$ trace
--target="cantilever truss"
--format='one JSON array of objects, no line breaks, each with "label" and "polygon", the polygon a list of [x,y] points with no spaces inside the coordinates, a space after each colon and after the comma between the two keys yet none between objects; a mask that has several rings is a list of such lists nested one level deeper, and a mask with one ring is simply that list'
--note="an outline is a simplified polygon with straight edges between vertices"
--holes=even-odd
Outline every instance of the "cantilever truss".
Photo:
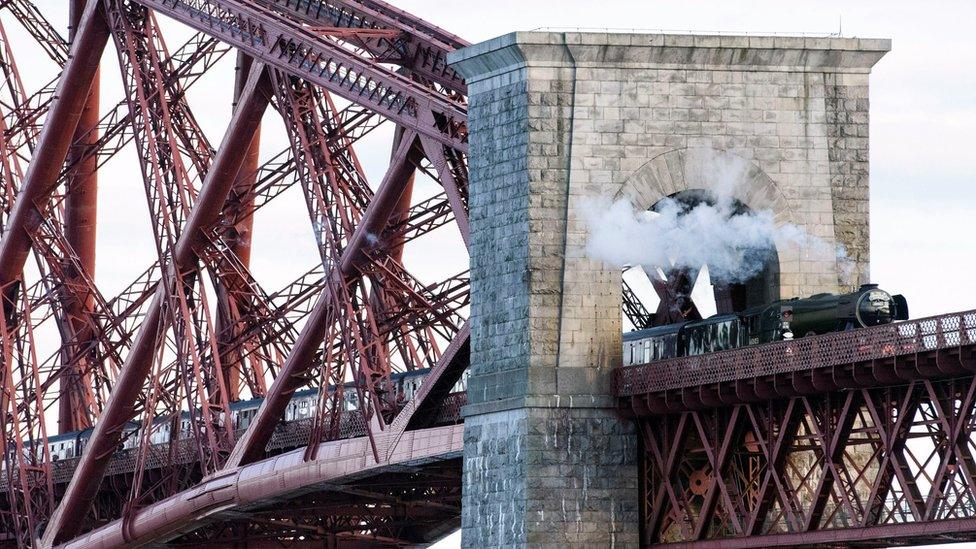
[{"label": "cantilever truss", "polygon": [[[447,53],[467,43],[431,24],[377,0],[71,0],[68,35],[57,30],[31,0],[0,2],[0,220],[0,286],[3,308],[0,318],[0,410],[2,465],[0,476],[0,543],[53,545],[113,520],[129,521],[140,509],[195,486],[200,479],[262,460],[293,393],[304,386],[324,388],[303,445],[310,461],[323,443],[362,431],[376,463],[391,459],[402,430],[434,423],[445,406],[457,408],[447,394],[466,363],[468,273],[442,272],[435,281],[410,274],[403,255],[414,240],[451,225],[467,243],[466,86],[446,62]],[[95,214],[99,168],[123,149],[135,150],[140,170],[128,179],[144,186],[157,259],[117,295],[105,295],[95,283]],[[318,254],[295,281],[275,291],[263,287],[250,271],[252,215],[292,187],[302,190]],[[222,138],[205,135],[186,93],[234,48],[239,76],[233,87],[233,116]],[[18,23],[61,76],[35,90],[26,89],[3,24]],[[388,525],[351,527],[349,521],[374,501],[367,497],[356,511],[346,496],[325,505],[343,508],[320,534],[395,540],[397,529]],[[370,181],[356,153],[359,141],[385,124],[393,138],[389,168],[381,180]],[[125,98],[116,105],[99,105],[99,64],[106,46],[115,50]],[[431,368],[419,401],[405,408],[390,387],[393,372]],[[284,123],[289,147],[272,155],[260,150],[261,119],[275,111]],[[48,439],[69,431],[81,433],[72,442],[86,445],[82,458],[58,462]],[[228,419],[235,400],[265,399],[247,430],[237,431]],[[166,43],[164,19],[175,20],[196,33],[178,48]],[[245,525],[215,526],[213,532],[276,531],[258,518]],[[413,196],[414,178],[426,176],[440,185],[432,196]],[[384,487],[374,500],[416,498]],[[342,411],[348,391],[356,392],[357,410]],[[440,488],[457,515],[453,484]]]}]

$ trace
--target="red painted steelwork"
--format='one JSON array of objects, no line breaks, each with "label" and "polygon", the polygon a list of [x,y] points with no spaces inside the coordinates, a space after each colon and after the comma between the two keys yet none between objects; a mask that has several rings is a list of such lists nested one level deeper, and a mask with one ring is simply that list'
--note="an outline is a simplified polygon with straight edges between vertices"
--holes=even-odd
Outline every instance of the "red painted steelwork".
[{"label": "red painted steelwork", "polygon": [[379,233],[398,201],[410,174],[413,170],[410,158],[415,148],[416,136],[412,133],[403,138],[383,182],[338,262],[339,268],[327,273],[328,282],[324,291],[318,300],[288,357],[245,436],[237,443],[227,463],[231,467],[251,462],[259,458],[274,427],[295,390],[305,384],[305,373],[313,364],[312,357],[325,336],[328,324],[332,322],[333,308],[333,298],[336,286],[345,285],[345,276],[353,271],[356,261],[360,259],[367,244],[367,235]]},{"label": "red painted steelwork", "polygon": [[935,522],[892,524],[882,526],[850,528],[804,533],[792,533],[774,534],[744,538],[708,540],[667,544],[668,548],[681,549],[752,549],[758,547],[889,547],[903,545],[916,545],[966,542],[976,539],[976,517]]},{"label": "red painted steelwork", "polygon": [[108,31],[99,1],[89,0],[80,21],[67,63],[58,84],[54,100],[13,209],[0,242],[0,283],[7,301],[11,299],[11,285],[21,273],[31,246],[29,235],[41,223],[37,207],[47,203],[72,143],[72,138],[82,116],[91,86],[98,71],[98,64],[108,39]]},{"label": "red painted steelwork", "polygon": [[[124,424],[132,418],[135,400],[149,371],[163,317],[164,285],[159,285],[117,381],[109,402],[99,419],[78,469],[45,532],[45,543],[70,539],[78,530],[97,489],[105,466],[118,444]],[[180,280],[182,271],[189,269],[196,256],[193,248],[206,239],[204,232],[214,225],[235,181],[244,157],[238,153],[248,148],[270,98],[266,71],[263,65],[257,63],[252,69],[247,86],[216,157],[208,172],[203,188],[174,248],[172,263],[167,269],[166,275],[176,281]]]},{"label": "red painted steelwork", "polygon": [[[462,313],[468,302],[466,272],[422,283],[403,266],[405,245],[453,221],[467,241],[465,83],[444,63],[448,52],[467,43],[428,23],[381,2],[257,3],[217,0],[193,2],[110,0],[87,3],[69,58],[66,43],[31,1],[0,2],[63,69],[62,78],[28,95],[19,80],[8,43],[3,35],[2,131],[5,234],[0,246],[0,281],[5,285],[0,420],[3,424],[0,523],[21,544],[34,543],[44,524],[45,544],[120,517],[123,524],[133,520],[139,509],[194,487],[203,475],[219,472],[238,434],[227,420],[230,403],[245,393],[262,397],[282,364],[294,377],[279,379],[269,401],[280,410],[295,386],[338,386],[324,394],[310,425],[305,459],[315,459],[322,443],[366,431],[374,461],[399,450],[406,429],[457,420],[461,401],[449,393],[466,365],[468,335]],[[188,104],[186,90],[229,49],[219,39],[272,65],[276,108],[285,120],[291,147],[257,167],[257,142],[224,144],[215,156]],[[94,171],[131,142],[137,151],[158,259],[116,297],[104,297],[94,282]],[[305,193],[321,263],[278,292],[266,293],[248,271],[250,215],[297,182]],[[353,146],[386,120],[397,123],[407,137],[393,148],[409,156],[394,162],[383,186],[369,185]],[[112,36],[122,73],[124,100],[96,121],[87,98],[107,36]],[[50,443],[44,419],[50,409],[59,409],[64,431],[99,420],[93,430],[68,439],[87,442],[83,457],[57,461],[65,442]],[[203,30],[170,55],[149,6]],[[329,529],[350,539],[397,539],[397,531],[378,514],[374,525],[358,527],[337,515]],[[392,373],[434,367],[435,374],[409,405],[390,390]],[[409,185],[418,170],[441,184],[444,191],[415,204]],[[262,429],[275,429],[271,449],[280,452],[279,414],[257,420],[254,456],[263,456]],[[54,323],[62,339],[53,352],[33,333]],[[342,412],[344,386],[349,379],[361,409]],[[246,152],[233,174],[228,171],[227,148]],[[169,453],[160,441],[162,425],[173,426]],[[32,251],[40,274],[22,271]],[[446,497],[460,497],[454,470]],[[217,294],[216,324],[208,302],[209,291]],[[401,539],[413,543],[424,539],[419,530]],[[20,162],[30,160],[26,177],[21,177]],[[295,327],[308,319],[303,334]]]},{"label": "red painted steelwork", "polygon": [[[67,43],[62,36],[46,19],[32,0],[8,0],[3,3],[3,7],[10,10],[14,15],[19,23],[23,26],[50,58],[60,65],[65,65],[68,57],[68,50]],[[79,0],[78,5],[83,6],[85,1]],[[76,20],[69,14],[69,22]]]},{"label": "red painted steelwork", "polygon": [[[97,158],[86,151],[98,142],[99,136],[97,125],[99,121],[99,74],[96,68],[88,96],[83,108],[67,159],[68,165],[74,165],[69,181],[64,213],[65,235],[69,244],[75,251],[78,257],[78,263],[88,278],[93,278],[95,269],[97,194],[98,189],[97,168]],[[87,411],[95,408],[95,398],[87,392],[93,385],[87,373],[92,367],[82,360],[72,365],[71,372],[60,381],[59,414],[58,426],[61,433],[81,430],[92,426]],[[83,318],[91,314],[94,308],[94,296],[89,295],[87,300],[66,299],[63,306],[74,338],[83,346],[94,337]],[[71,0],[69,8],[69,40],[73,41],[86,4],[86,0]],[[76,281],[69,280],[68,284],[76,284]]]},{"label": "red painted steelwork", "polygon": [[919,543],[976,539],[970,527],[976,510],[976,465],[972,449],[976,386],[976,310],[869,328],[786,341],[713,354],[625,367],[616,372],[615,389],[625,414],[637,418],[642,440],[642,543],[673,543],[677,546],[732,547],[838,544],[849,546],[889,545],[893,541]]},{"label": "red painted steelwork", "polygon": [[138,0],[144,5],[199,30],[209,33],[274,67],[304,78],[350,101],[366,107],[406,127],[460,150],[466,150],[466,109],[463,101],[414,84],[410,80],[371,60],[356,56],[289,20],[233,0],[194,0],[187,2],[171,2],[164,0]]},{"label": "red painted steelwork", "polygon": [[[426,543],[459,524],[461,427],[458,423],[465,394],[452,392],[466,367],[470,346],[467,272],[422,282],[404,266],[406,245],[452,222],[468,244],[466,85],[446,63],[446,55],[467,42],[381,0],[93,0],[71,0],[77,25],[71,49],[32,1],[0,1],[63,72],[60,79],[27,94],[0,23],[0,174],[6,186],[1,196],[0,284],[5,298],[0,324],[0,527],[4,541],[27,545],[109,546],[170,541],[186,544],[292,543],[300,537],[335,546],[400,546]],[[888,326],[620,369],[614,385],[624,413],[638,421],[642,443],[641,519],[643,542],[729,546],[886,543],[971,539],[976,525],[976,375],[976,311]],[[131,142],[137,152],[158,258],[117,296],[103,296],[93,279],[95,170]],[[318,251],[313,267],[276,292],[266,292],[248,270],[253,213],[295,185],[302,189]],[[186,90],[232,46],[268,69],[253,72],[219,150],[214,151],[190,108]],[[693,318],[698,312],[687,297],[696,273],[679,271],[653,283],[663,302],[655,314],[630,302],[630,315],[644,323]],[[386,120],[397,126],[391,163],[380,185],[370,184],[354,147]],[[124,99],[99,120],[94,113],[99,58],[111,35],[122,73]],[[259,166],[257,131],[271,97],[286,127],[289,148]],[[68,438],[88,443],[82,458],[56,460],[45,418],[56,411],[64,431],[98,418],[95,428]],[[200,32],[170,56],[154,10]],[[297,390],[319,388],[315,415],[282,422]],[[232,400],[266,396],[248,426],[231,424]],[[393,374],[431,368],[412,398],[393,390]],[[439,192],[423,201],[413,195],[413,180],[423,174],[440,184]],[[718,310],[729,310],[738,298],[731,289],[716,288]]]},{"label": "red painted steelwork", "polygon": [[[642,543],[713,547],[743,547],[800,545],[887,546],[897,543],[929,543],[976,540],[973,522],[976,518],[976,460],[973,453],[976,377],[971,374],[948,379],[911,381],[895,386],[857,389],[642,418],[638,420],[643,441],[641,461],[641,509]],[[971,371],[976,370],[976,356],[970,353],[959,362]]]},{"label": "red painted steelwork", "polygon": [[187,493],[165,500],[138,512],[128,521],[118,521],[79,537],[64,546],[81,548],[104,547],[161,542],[172,538],[189,529],[194,529],[209,521],[238,516],[241,510],[262,502],[271,502],[297,494],[321,483],[342,483],[344,478],[379,472],[388,468],[454,458],[463,450],[463,424],[408,432],[399,440],[390,456],[374,461],[369,439],[365,437],[319,444],[315,459],[306,460],[304,451],[298,450],[237,468],[230,468],[205,480]]},{"label": "red painted steelwork", "polygon": [[365,30],[393,32],[392,36],[383,34],[380,40],[367,39],[362,41],[362,47],[378,60],[397,63],[419,77],[432,81],[464,96],[467,92],[464,81],[446,62],[447,53],[455,49],[469,45],[467,42],[389,5],[378,2],[371,3],[339,0],[258,0],[261,4],[314,25],[326,23],[341,28],[353,28]]},{"label": "red painted steelwork", "polygon": [[[246,367],[242,362],[239,349],[229,343],[240,337],[242,328],[241,324],[242,316],[247,305],[243,303],[222,284],[218,289],[218,314],[217,333],[223,335],[218,342],[221,366],[225,377],[224,385],[228,391],[228,401],[235,401],[239,399],[239,380],[242,372]],[[256,184],[259,166],[260,130],[259,125],[247,150],[236,180],[225,208],[225,215],[235,215],[236,211],[253,211],[255,204],[254,188]],[[253,216],[246,216],[237,220],[227,236],[230,253],[234,255],[243,267],[248,268],[250,264],[253,223]],[[235,76],[234,109],[240,101],[252,62],[252,59],[239,51]]]}]

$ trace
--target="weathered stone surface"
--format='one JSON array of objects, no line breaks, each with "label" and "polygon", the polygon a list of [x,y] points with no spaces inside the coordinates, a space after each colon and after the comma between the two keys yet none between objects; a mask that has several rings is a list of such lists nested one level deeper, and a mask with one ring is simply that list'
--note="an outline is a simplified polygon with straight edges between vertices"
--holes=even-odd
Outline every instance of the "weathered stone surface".
[{"label": "weathered stone surface", "polygon": [[841,244],[855,262],[848,272],[832,251],[779,250],[779,292],[786,297],[839,289],[868,280],[868,72],[891,45],[887,40],[779,37],[646,35],[567,33],[513,33],[453,53],[451,59],[469,85],[472,354],[465,445],[464,545],[469,546],[625,546],[637,544],[635,434],[613,415],[608,372],[621,361],[620,271],[584,256],[586,233],[578,213],[593,196],[627,196],[639,207],[649,207],[665,196],[687,189],[714,189],[709,164],[735,158],[750,166],[732,195],[753,209],[770,209],[779,222],[796,224],[830,244]]},{"label": "weathered stone surface", "polygon": [[628,472],[635,467],[637,437],[630,424],[622,421],[610,409],[551,407],[527,407],[518,409],[472,416],[466,419],[465,429],[462,543],[465,547],[539,546],[550,547],[619,547],[636,546],[636,527],[638,520],[637,476]]}]

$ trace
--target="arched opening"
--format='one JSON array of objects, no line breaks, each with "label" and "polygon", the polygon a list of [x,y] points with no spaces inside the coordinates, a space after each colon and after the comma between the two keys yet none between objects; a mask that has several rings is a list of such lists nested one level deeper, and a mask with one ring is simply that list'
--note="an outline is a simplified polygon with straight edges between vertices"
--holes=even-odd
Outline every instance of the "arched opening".
[{"label": "arched opening", "polygon": [[[744,248],[736,251],[748,257],[752,266],[747,275],[729,277],[726,273],[717,277],[706,260],[699,265],[639,265],[624,268],[622,275],[622,309],[624,330],[645,328],[704,318],[716,314],[728,314],[780,299],[779,268],[779,257],[774,244],[770,243],[766,248]],[[701,189],[690,189],[675,193],[651,206],[648,212],[659,213],[664,204],[668,204],[673,216],[676,203],[679,217],[690,214],[698,207],[704,205],[719,209],[723,215],[730,217],[752,213],[746,204],[724,196],[721,200],[712,192]]]}]

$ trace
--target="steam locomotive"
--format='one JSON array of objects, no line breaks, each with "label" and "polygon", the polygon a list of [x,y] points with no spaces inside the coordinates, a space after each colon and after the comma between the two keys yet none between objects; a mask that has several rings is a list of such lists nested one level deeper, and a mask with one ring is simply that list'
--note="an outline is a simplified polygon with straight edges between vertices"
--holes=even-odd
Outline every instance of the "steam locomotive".
[{"label": "steam locomotive", "polygon": [[623,335],[623,365],[640,364],[676,357],[692,356],[774,341],[880,325],[908,319],[908,303],[902,295],[892,295],[873,284],[864,284],[855,292],[839,295],[823,293],[804,298],[782,300],[730,314],[718,314],[705,319],[679,323],[629,332]]}]

